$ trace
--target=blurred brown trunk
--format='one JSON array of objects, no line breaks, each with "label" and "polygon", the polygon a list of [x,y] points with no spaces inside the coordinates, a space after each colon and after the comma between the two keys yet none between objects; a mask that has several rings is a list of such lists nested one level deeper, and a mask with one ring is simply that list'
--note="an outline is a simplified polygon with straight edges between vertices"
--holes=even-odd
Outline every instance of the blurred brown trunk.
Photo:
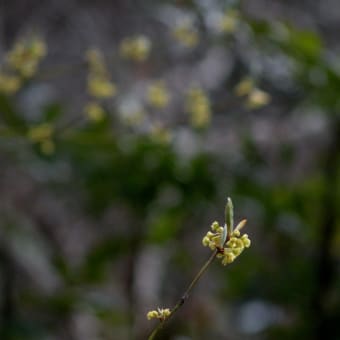
[{"label": "blurred brown trunk", "polygon": [[332,245],[336,231],[337,212],[338,204],[337,200],[338,174],[338,170],[340,162],[340,116],[335,116],[332,123],[332,137],[324,165],[324,173],[326,181],[325,190],[321,198],[322,209],[321,212],[321,222],[319,238],[319,244],[316,246],[318,251],[316,265],[316,287],[312,302],[313,312],[314,316],[313,320],[315,329],[313,333],[315,339],[331,339],[334,334],[334,329],[339,326],[333,324],[331,312],[328,309],[327,303],[329,295],[335,275],[335,268],[331,253]]},{"label": "blurred brown trunk", "polygon": [[14,297],[14,273],[12,261],[10,257],[7,253],[5,249],[0,248],[0,263],[2,283],[1,288],[1,296],[0,325],[0,332],[1,336],[5,339],[10,331],[10,327],[13,325],[13,321],[15,312]]},{"label": "blurred brown trunk", "polygon": [[128,339],[133,340],[137,338],[138,331],[135,324],[136,314],[136,306],[135,285],[135,281],[136,265],[141,249],[144,237],[143,226],[144,216],[143,212],[139,218],[137,218],[135,222],[130,225],[130,229],[129,233],[130,237],[129,246],[129,250],[127,262],[126,275],[126,294],[128,305]]}]

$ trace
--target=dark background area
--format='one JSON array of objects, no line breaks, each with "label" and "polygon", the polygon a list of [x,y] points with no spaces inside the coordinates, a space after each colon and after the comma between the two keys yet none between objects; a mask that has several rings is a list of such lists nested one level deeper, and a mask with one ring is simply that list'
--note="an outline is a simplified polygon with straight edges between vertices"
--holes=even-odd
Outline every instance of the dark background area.
[{"label": "dark background area", "polygon": [[[6,68],[8,55],[16,42],[38,36],[46,42],[47,52],[34,75],[24,81],[15,93],[0,92],[0,339],[67,339],[82,340],[105,339],[145,339],[156,322],[146,320],[146,312],[157,307],[172,307],[210,253],[200,242],[213,221],[222,222],[227,195],[233,198],[236,221],[247,218],[246,231],[253,244],[231,266],[223,267],[216,261],[199,283],[192,295],[159,335],[159,339],[340,339],[340,251],[340,56],[340,2],[335,0],[309,1],[222,1],[214,0],[142,1],[2,0],[0,4],[0,77]],[[96,48],[103,54],[108,76],[118,89],[116,95],[97,100],[86,90],[89,70],[85,55],[88,48]],[[198,85],[209,99],[212,114],[210,123],[198,128],[192,125],[186,104],[186,92]],[[120,52],[121,41],[141,34],[151,41],[151,49],[147,58],[140,62],[124,59]],[[250,107],[249,97],[236,95],[235,88],[243,79],[250,79],[271,98],[269,102]],[[164,109],[152,107],[146,98],[149,85],[161,79],[169,90],[170,100]],[[189,22],[189,31],[198,37],[198,43],[187,47],[174,33],[183,22]],[[94,99],[103,108],[104,118],[92,121],[84,112],[85,105]],[[32,128],[48,125],[52,132],[46,140],[31,138]],[[230,26],[223,31],[219,22],[224,14]]]}]

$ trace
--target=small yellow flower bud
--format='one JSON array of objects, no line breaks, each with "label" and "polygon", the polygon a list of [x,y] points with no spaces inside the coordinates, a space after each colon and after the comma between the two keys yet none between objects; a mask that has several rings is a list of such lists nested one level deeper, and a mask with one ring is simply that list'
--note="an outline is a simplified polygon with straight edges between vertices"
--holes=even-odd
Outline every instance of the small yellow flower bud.
[{"label": "small yellow flower bud", "polygon": [[236,258],[234,254],[232,253],[227,252],[227,254],[226,252],[223,258],[222,263],[224,265],[226,265],[232,263],[235,259]]},{"label": "small yellow flower bud", "polygon": [[234,248],[233,247],[232,252],[235,256],[236,257],[240,255],[242,253],[243,249],[244,248]]},{"label": "small yellow flower bud", "polygon": [[214,242],[210,242],[209,244],[209,248],[212,250],[215,250],[216,248],[216,244]]},{"label": "small yellow flower bud", "polygon": [[159,310],[159,314],[164,318],[168,317],[171,313],[171,312],[169,308],[165,308],[167,309],[161,309]]},{"label": "small yellow flower bud", "polygon": [[240,235],[240,231],[238,230],[234,230],[234,233],[233,231],[232,236],[237,237],[241,236]]},{"label": "small yellow flower bud", "polygon": [[244,248],[243,240],[239,239],[236,240],[236,244],[235,248]]},{"label": "small yellow flower bud", "polygon": [[251,243],[250,239],[249,239],[247,234],[244,234],[241,238],[241,240],[243,244],[244,247],[249,248],[251,244]]},{"label": "small yellow flower bud", "polygon": [[208,246],[210,242],[209,238],[206,236],[205,236],[202,241],[203,246]]},{"label": "small yellow flower bud", "polygon": [[212,239],[210,240],[214,241],[215,244],[219,244],[221,240],[221,236],[220,235],[216,235],[210,238]]},{"label": "small yellow flower bud", "polygon": [[231,237],[229,241],[227,242],[227,246],[231,248],[233,248],[237,247],[237,243],[238,239],[235,237]]},{"label": "small yellow flower bud", "polygon": [[211,228],[213,231],[217,231],[217,230],[219,227],[219,223],[216,221],[214,221],[211,226]]},{"label": "small yellow flower bud", "polygon": [[158,318],[158,312],[155,310],[151,310],[153,311],[149,311],[147,314],[147,319],[150,320],[153,318]]}]

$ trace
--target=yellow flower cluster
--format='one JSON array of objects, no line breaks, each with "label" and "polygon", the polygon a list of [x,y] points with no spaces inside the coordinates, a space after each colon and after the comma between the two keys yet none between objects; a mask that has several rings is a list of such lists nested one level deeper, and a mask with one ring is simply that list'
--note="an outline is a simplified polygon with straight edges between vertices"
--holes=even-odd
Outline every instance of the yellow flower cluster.
[{"label": "yellow flower cluster", "polygon": [[20,41],[14,45],[13,49],[8,53],[7,58],[7,63],[9,67],[16,71],[22,76],[26,78],[32,77],[36,72],[38,65],[42,58],[46,55],[47,51],[46,44],[39,38],[35,37],[26,41]]},{"label": "yellow flower cluster", "polygon": [[211,231],[208,231],[202,241],[203,246],[210,246],[208,247],[212,250],[215,250],[216,248],[221,246],[221,243],[223,231],[224,228],[222,226],[221,227],[217,221],[214,221],[211,226],[212,233]]},{"label": "yellow flower cluster", "polygon": [[211,228],[212,231],[208,231],[202,240],[203,246],[208,246],[212,250],[218,249],[217,258],[221,259],[222,264],[225,265],[232,263],[243,251],[246,248],[250,247],[251,242],[247,234],[243,234],[241,237],[240,231],[246,223],[246,220],[242,220],[232,232],[226,239],[223,243],[223,236],[227,227],[228,226],[223,227],[219,225],[216,221],[212,223]]},{"label": "yellow flower cluster", "polygon": [[85,107],[85,112],[88,117],[91,121],[98,122],[103,120],[105,116],[105,112],[101,105],[99,103],[95,102],[89,102]]},{"label": "yellow flower cluster", "polygon": [[162,321],[163,321],[168,317],[170,316],[171,312],[169,308],[163,309],[158,308],[157,310],[153,310],[148,312],[147,315],[147,319],[150,320],[154,318],[159,319]]},{"label": "yellow flower cluster", "polygon": [[253,79],[249,78],[245,78],[235,87],[235,91],[236,95],[241,96],[247,96],[246,103],[247,108],[251,109],[255,109],[260,108],[266,105],[270,102],[271,98],[269,94],[261,90],[256,87],[255,86]]},{"label": "yellow flower cluster", "polygon": [[165,107],[169,103],[170,97],[169,93],[163,81],[159,81],[149,86],[147,94],[147,99],[150,105],[151,105],[156,108],[161,109]]},{"label": "yellow flower cluster", "polygon": [[39,38],[35,37],[30,39],[17,42],[7,54],[4,65],[0,71],[0,92],[8,95],[16,93],[20,88],[23,82],[23,78],[30,78],[36,73],[39,63],[46,54],[46,44]]},{"label": "yellow flower cluster", "polygon": [[229,10],[223,14],[218,23],[218,27],[221,33],[231,33],[235,31],[238,23],[239,18],[239,14],[238,11],[234,10]]},{"label": "yellow flower cluster", "polygon": [[270,102],[271,98],[269,94],[259,89],[254,88],[248,96],[246,104],[248,108],[252,109],[256,109],[262,107],[266,105]]},{"label": "yellow flower cluster", "polygon": [[88,91],[93,97],[102,98],[108,98],[114,96],[116,92],[116,88],[115,85],[105,78],[97,75],[89,75],[88,80]]},{"label": "yellow flower cluster", "polygon": [[183,21],[183,23],[177,25],[174,29],[172,33],[175,39],[184,46],[189,48],[193,48],[197,45],[199,41],[199,37],[198,33],[190,21]]},{"label": "yellow flower cluster", "polygon": [[247,95],[253,90],[254,86],[254,81],[252,78],[248,77],[240,81],[236,86],[234,90],[236,95],[239,96],[243,96]]},{"label": "yellow flower cluster", "polygon": [[148,37],[141,35],[137,35],[139,36],[125,38],[121,43],[120,46],[120,53],[122,57],[131,60],[138,62],[142,62],[146,60],[148,57],[150,53],[151,49],[151,42]]},{"label": "yellow flower cluster", "polygon": [[95,49],[90,49],[86,54],[89,70],[87,85],[89,94],[94,97],[100,99],[112,97],[116,94],[116,87],[110,80],[108,76],[108,71],[105,64],[103,55],[99,50]]},{"label": "yellow flower cluster", "polygon": [[88,64],[89,74],[88,72],[87,85],[88,93],[93,97],[97,99],[86,104],[84,111],[87,116],[90,120],[94,122],[98,122],[103,120],[105,116],[105,111],[101,105],[98,100],[104,99],[112,97],[116,94],[117,90],[115,85],[110,79],[108,75],[109,73],[105,63],[104,57],[99,49],[91,48],[86,53],[86,59]]},{"label": "yellow flower cluster", "polygon": [[43,123],[36,126],[32,127],[28,130],[27,135],[28,139],[35,143],[39,144],[40,149],[43,154],[49,155],[53,153],[55,149],[55,147],[54,143],[52,139],[53,133],[53,128],[50,124],[46,123]]},{"label": "yellow flower cluster", "polygon": [[210,124],[211,117],[211,112],[210,101],[206,94],[205,94],[203,90],[197,87],[190,89],[187,95],[187,99],[186,103],[187,107],[187,110],[190,115],[190,119],[191,125],[195,128],[203,128]]},{"label": "yellow flower cluster", "polygon": [[16,75],[7,73],[6,72],[0,71],[0,93],[9,94],[13,94],[18,91],[20,87],[22,82],[20,77]]}]

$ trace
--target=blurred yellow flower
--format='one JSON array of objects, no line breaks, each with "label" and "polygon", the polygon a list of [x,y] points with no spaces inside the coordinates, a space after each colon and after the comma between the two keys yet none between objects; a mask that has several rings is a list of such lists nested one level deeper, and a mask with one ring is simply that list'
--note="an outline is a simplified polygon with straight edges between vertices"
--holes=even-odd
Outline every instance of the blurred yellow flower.
[{"label": "blurred yellow flower", "polygon": [[87,82],[87,89],[89,94],[94,97],[102,99],[112,97],[117,93],[117,89],[114,83],[110,80],[108,75],[109,73],[105,64],[104,58],[101,52],[97,49],[91,48],[86,53],[86,58],[88,63],[89,71]]},{"label": "blurred yellow flower", "polygon": [[102,53],[98,49],[94,48],[90,48],[86,53],[85,55],[88,66],[91,73],[99,74],[103,75],[107,73],[107,72],[104,60]]},{"label": "blurred yellow flower", "polygon": [[194,28],[192,23],[188,20],[189,21],[183,21],[183,22],[179,24],[174,28],[172,33],[175,39],[184,46],[189,48],[193,48],[194,47],[198,44],[199,40],[199,35],[196,29]]},{"label": "blurred yellow flower", "polygon": [[247,95],[253,90],[254,86],[254,81],[252,78],[248,77],[246,78],[245,78],[238,83],[235,88],[234,91],[237,96],[243,96]]},{"label": "blurred yellow flower", "polygon": [[47,140],[43,140],[40,144],[40,149],[42,153],[46,155],[50,155],[54,153],[55,149],[55,145],[53,141],[50,139],[45,139]]},{"label": "blurred yellow flower", "polygon": [[147,315],[147,319],[150,320],[154,318],[161,319],[159,320],[164,320],[168,317],[170,316],[171,312],[169,308],[164,309],[158,308],[157,310],[153,310],[148,312]]},{"label": "blurred yellow flower", "polygon": [[7,74],[3,72],[0,71],[0,93],[9,94],[13,94],[18,91],[21,85],[21,80],[19,76],[15,75]]},{"label": "blurred yellow flower", "polygon": [[33,142],[40,142],[47,139],[50,139],[53,133],[53,127],[48,123],[42,123],[38,125],[30,128],[27,133],[27,137]]},{"label": "blurred yellow flower", "polygon": [[163,108],[168,105],[170,98],[169,92],[168,91],[163,81],[159,81],[149,86],[147,93],[147,99],[150,105],[154,106],[155,108],[159,108],[159,109]]},{"label": "blurred yellow flower", "polygon": [[249,94],[247,98],[246,105],[249,109],[256,109],[262,107],[266,105],[270,102],[271,98],[269,94],[259,89],[255,88]]},{"label": "blurred yellow flower", "polygon": [[236,30],[239,18],[239,14],[238,11],[234,10],[229,10],[223,14],[220,19],[218,23],[218,28],[220,32],[225,33],[231,33],[235,31]]},{"label": "blurred yellow flower", "polygon": [[115,95],[117,91],[116,86],[105,77],[103,77],[96,75],[89,75],[88,78],[88,91],[90,95],[96,98],[107,98],[111,97]]},{"label": "blurred yellow flower", "polygon": [[211,118],[211,108],[210,101],[208,97],[201,88],[196,87],[189,90],[187,95],[186,106],[188,112],[190,116],[190,121],[191,125],[195,128],[203,128],[210,124]]},{"label": "blurred yellow flower", "polygon": [[55,145],[52,139],[53,131],[54,130],[51,124],[47,123],[42,123],[38,125],[30,128],[27,133],[27,137],[31,142],[36,143],[38,144],[41,152],[46,155],[51,155],[55,150]]},{"label": "blurred yellow flower", "polygon": [[39,38],[35,37],[30,39],[20,41],[15,44],[11,51],[7,54],[7,58],[6,58],[8,66],[14,70],[15,70],[22,76],[26,78],[32,77],[36,72],[38,65],[41,60],[47,53],[47,48],[45,42]]},{"label": "blurred yellow flower", "polygon": [[126,38],[121,42],[119,50],[122,57],[126,59],[129,59],[134,61],[139,62],[145,61],[148,57],[150,53],[151,49],[151,42],[148,37],[147,37],[143,35],[137,35],[139,36],[130,37]]},{"label": "blurred yellow flower", "polygon": [[89,102],[85,107],[85,112],[88,118],[92,121],[98,122],[103,120],[105,116],[105,112],[103,108],[101,107],[99,103],[95,102]]}]

